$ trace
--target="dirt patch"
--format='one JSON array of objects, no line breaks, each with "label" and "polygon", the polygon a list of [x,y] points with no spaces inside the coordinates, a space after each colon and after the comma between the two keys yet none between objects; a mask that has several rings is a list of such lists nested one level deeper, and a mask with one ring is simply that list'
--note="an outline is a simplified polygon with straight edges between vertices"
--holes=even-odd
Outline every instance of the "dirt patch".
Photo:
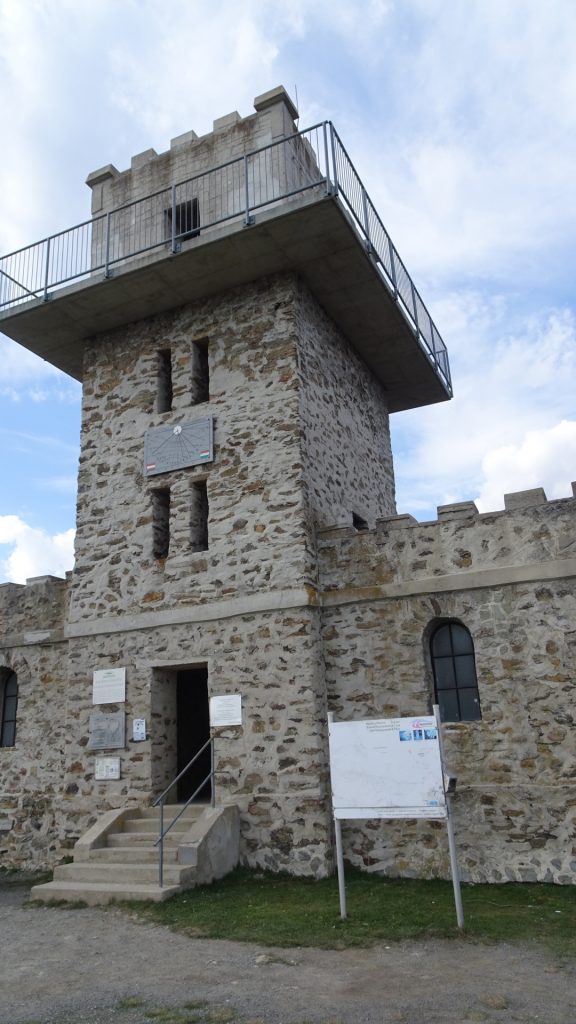
[{"label": "dirt patch", "polygon": [[0,1024],[147,1024],[150,1020],[166,1024],[248,1024],[299,1024],[315,1022],[338,1024],[462,1024],[466,1022],[540,1022],[544,1024],[573,1024],[576,1020],[576,965],[530,947],[488,946],[463,940],[411,942],[340,951],[302,949],[276,950],[250,944],[187,938],[157,926],[140,923],[115,910],[23,907],[28,888],[20,884],[0,884]]}]

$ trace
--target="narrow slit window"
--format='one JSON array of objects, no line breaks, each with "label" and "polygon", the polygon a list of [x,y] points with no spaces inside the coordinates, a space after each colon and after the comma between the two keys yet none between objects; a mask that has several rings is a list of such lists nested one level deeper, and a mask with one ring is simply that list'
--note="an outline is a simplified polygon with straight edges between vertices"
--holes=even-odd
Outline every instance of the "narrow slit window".
[{"label": "narrow slit window", "polygon": [[10,670],[3,670],[5,676],[3,684],[0,691],[1,695],[1,709],[2,715],[0,723],[0,747],[10,747],[15,745],[17,707],[18,701],[18,684],[16,674]]},{"label": "narrow slit window", "polygon": [[472,637],[467,628],[457,621],[443,623],[434,632],[430,640],[432,662],[434,677],[435,701],[439,706],[441,719],[446,722],[473,721],[482,719],[477,680],[474,647]]},{"label": "narrow slit window", "polygon": [[208,550],[208,522],[209,510],[207,490],[207,483],[204,479],[203,481],[196,481],[192,484],[191,495],[191,551],[196,552]]},{"label": "narrow slit window", "polygon": [[192,346],[191,371],[192,376],[191,383],[191,404],[196,405],[209,401],[209,368],[208,345],[207,341],[195,341]]},{"label": "narrow slit window", "polygon": [[173,398],[172,371],[172,354],[170,349],[165,349],[158,352],[157,400],[157,411],[161,413],[171,411]]},{"label": "narrow slit window", "polygon": [[169,555],[170,539],[170,490],[167,488],[152,492],[153,532],[153,557],[158,560],[165,559]]}]

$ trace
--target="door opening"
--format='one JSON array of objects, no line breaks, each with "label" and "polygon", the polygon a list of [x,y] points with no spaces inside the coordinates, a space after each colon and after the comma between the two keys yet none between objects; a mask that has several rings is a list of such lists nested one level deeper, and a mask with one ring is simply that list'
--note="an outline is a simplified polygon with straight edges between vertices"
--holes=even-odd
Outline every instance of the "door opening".
[{"label": "door opening", "polygon": [[[208,691],[208,671],[206,665],[177,671],[177,773],[181,772],[210,736]],[[209,776],[211,765],[210,748],[209,746],[177,784],[177,798],[180,803],[189,799],[201,783]],[[195,800],[203,802],[211,800],[211,782],[210,778],[196,795]]]}]

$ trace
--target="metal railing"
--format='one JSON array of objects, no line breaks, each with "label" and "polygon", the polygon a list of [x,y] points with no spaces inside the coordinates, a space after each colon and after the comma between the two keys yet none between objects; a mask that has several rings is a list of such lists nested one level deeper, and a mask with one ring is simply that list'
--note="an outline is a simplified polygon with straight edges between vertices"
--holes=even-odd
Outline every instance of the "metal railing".
[{"label": "metal railing", "polygon": [[[159,847],[159,886],[163,888],[164,864],[164,839],[203,788],[209,783],[211,788],[211,806],[215,807],[214,762],[214,740],[211,736],[197,752],[194,756],[163,792],[154,802],[153,807],[159,806],[159,835],[154,845]],[[168,825],[164,826],[164,809],[167,797],[173,788],[186,774],[208,747],[210,748],[210,770],[207,776],[202,780],[193,793],[180,808],[178,812],[171,820]]]},{"label": "metal railing", "polygon": [[451,394],[450,372],[446,347],[425,305],[380,218],[348,154],[331,122],[323,122],[306,129],[91,219],[0,259],[0,311],[33,299],[49,300],[54,290],[74,280],[82,279],[103,271],[106,278],[112,275],[113,268],[149,251],[165,247],[172,255],[180,251],[182,243],[215,226],[235,221],[250,226],[257,210],[280,204],[301,193],[317,190],[320,196],[332,195],[347,211],[382,278],[409,323],[418,342]]}]

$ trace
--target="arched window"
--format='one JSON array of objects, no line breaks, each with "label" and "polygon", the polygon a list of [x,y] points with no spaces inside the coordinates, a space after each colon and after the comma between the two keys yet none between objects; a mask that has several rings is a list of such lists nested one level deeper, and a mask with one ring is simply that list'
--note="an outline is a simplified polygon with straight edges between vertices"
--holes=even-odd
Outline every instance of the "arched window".
[{"label": "arched window", "polygon": [[0,731],[0,747],[15,746],[17,704],[18,700],[18,686],[16,673],[8,669],[2,669],[0,673],[0,692],[1,708]]},{"label": "arched window", "polygon": [[431,639],[431,652],[435,690],[435,699],[439,706],[442,721],[451,722],[480,720],[481,716],[473,643],[471,635],[467,628],[458,622],[452,621],[440,625],[433,633]]}]

